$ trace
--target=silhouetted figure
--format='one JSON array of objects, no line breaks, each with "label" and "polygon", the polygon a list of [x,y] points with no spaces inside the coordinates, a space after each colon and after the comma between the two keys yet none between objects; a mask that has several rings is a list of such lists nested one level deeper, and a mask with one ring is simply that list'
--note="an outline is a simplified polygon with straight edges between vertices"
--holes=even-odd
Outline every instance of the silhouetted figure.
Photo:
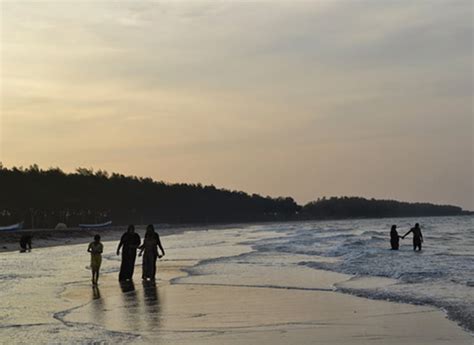
[{"label": "silhouetted figure", "polygon": [[122,258],[120,271],[119,276],[119,280],[120,282],[132,280],[134,269],[137,251],[137,249],[140,245],[140,236],[135,232],[135,228],[133,225],[129,225],[127,232],[122,235],[120,242],[117,249],[117,255],[120,255],[120,250],[122,247]]},{"label": "silhouetted figure", "polygon": [[411,228],[406,234],[402,236],[402,239],[404,239],[408,234],[413,233],[413,250],[416,251],[417,247],[420,252],[422,248],[423,238],[421,231],[421,229],[418,223],[417,224],[416,222],[415,227]]},{"label": "silhouetted figure", "polygon": [[98,234],[94,236],[94,241],[90,243],[87,250],[91,255],[91,262],[92,278],[92,282],[93,286],[98,284],[99,272],[101,264],[102,259],[103,245],[100,241],[100,234],[99,236]]},{"label": "silhouetted figure", "polygon": [[399,248],[399,240],[401,237],[400,235],[399,237],[397,230],[396,231],[397,227],[396,225],[392,225],[390,234],[391,240],[390,238],[391,248],[393,250],[398,250]]},{"label": "silhouetted figure", "polygon": [[20,239],[20,252],[22,252],[22,253],[27,251],[30,252],[32,248],[32,236],[28,234],[23,234]]},{"label": "silhouetted figure", "polygon": [[[154,230],[154,226],[150,224],[147,228],[143,244],[138,248],[141,250],[139,255],[140,257],[144,251],[143,258],[143,266],[142,279],[154,281],[156,273],[156,262],[157,258],[160,258],[166,254],[161,244],[159,236]],[[158,246],[161,251],[163,255],[159,255]]]}]

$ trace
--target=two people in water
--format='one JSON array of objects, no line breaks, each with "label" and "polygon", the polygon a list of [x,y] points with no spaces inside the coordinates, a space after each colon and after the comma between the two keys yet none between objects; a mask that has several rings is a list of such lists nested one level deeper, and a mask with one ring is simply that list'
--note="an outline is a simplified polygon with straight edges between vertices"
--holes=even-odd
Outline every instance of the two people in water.
[{"label": "two people in water", "polygon": [[[141,240],[139,235],[135,232],[135,228],[132,224],[122,236],[116,251],[116,255],[122,254],[122,258],[119,276],[119,282],[129,282],[132,280],[137,253],[137,250],[140,249],[139,257],[143,255],[143,270],[142,279],[145,281],[155,281],[156,271],[156,260],[166,254],[161,243],[159,235],[155,231],[154,226],[150,224],[147,227],[145,238],[142,245],[140,245]],[[94,241],[90,243],[87,251],[91,254],[91,258],[92,282],[95,287],[98,283],[99,274],[102,258],[103,246],[100,240],[100,235],[94,235]]]},{"label": "two people in water", "polygon": [[421,251],[422,248],[423,238],[421,231],[421,229],[419,223],[416,223],[414,227],[409,230],[405,235],[401,236],[398,235],[397,229],[396,225],[392,225],[390,234],[391,240],[390,238],[391,248],[393,250],[398,250],[399,248],[399,238],[404,239],[408,234],[413,233],[413,250],[416,251],[416,250]]}]

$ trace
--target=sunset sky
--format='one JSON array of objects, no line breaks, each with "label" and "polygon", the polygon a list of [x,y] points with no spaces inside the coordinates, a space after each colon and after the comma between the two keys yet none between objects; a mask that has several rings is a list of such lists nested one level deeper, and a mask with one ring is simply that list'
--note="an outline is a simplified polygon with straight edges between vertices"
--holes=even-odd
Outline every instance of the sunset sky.
[{"label": "sunset sky", "polygon": [[471,0],[323,1],[154,1],[1,1],[1,73],[0,160],[6,167],[35,164],[43,168],[58,166],[69,172],[79,167],[90,167],[174,182],[197,182],[274,196],[291,196],[301,203],[323,196],[348,195],[455,204],[474,211],[473,40],[473,4]]}]

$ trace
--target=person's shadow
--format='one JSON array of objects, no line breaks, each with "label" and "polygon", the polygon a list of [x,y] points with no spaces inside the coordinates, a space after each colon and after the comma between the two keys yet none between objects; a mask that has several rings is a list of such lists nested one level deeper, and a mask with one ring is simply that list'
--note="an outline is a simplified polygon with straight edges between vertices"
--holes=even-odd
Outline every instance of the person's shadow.
[{"label": "person's shadow", "polygon": [[160,320],[160,316],[161,308],[159,295],[157,287],[155,282],[151,281],[143,281],[144,297],[144,307],[145,311],[148,315],[148,327],[151,329],[156,329],[156,327],[159,327]]},{"label": "person's shadow", "polygon": [[138,331],[142,329],[142,320],[143,316],[141,315],[139,299],[133,281],[125,281],[120,283],[120,288],[122,292],[122,305],[117,311],[115,318],[120,321],[125,329],[133,331]]},{"label": "person's shadow", "polygon": [[125,282],[120,282],[120,287],[123,294],[122,293],[124,307],[132,314],[137,312],[139,303],[138,304],[137,295],[133,281],[129,281]]},{"label": "person's shadow", "polygon": [[100,324],[104,321],[104,302],[102,298],[101,299],[101,294],[99,289],[98,286],[93,286],[92,289],[92,302],[91,304],[93,320],[97,323]]}]

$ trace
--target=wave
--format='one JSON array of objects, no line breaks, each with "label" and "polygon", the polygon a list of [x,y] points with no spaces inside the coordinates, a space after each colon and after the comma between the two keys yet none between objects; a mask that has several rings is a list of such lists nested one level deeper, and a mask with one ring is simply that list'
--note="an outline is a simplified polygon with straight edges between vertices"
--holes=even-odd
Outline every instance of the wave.
[{"label": "wave", "polygon": [[[397,280],[403,287],[403,291],[398,291],[396,287],[388,287],[386,291],[370,290],[357,292],[371,298],[391,299],[409,303],[434,305],[446,310],[451,318],[456,320],[470,331],[474,331],[474,291],[474,255],[472,251],[474,237],[472,218],[462,220],[454,219],[451,223],[449,219],[421,219],[425,240],[422,253],[412,251],[411,240],[401,242],[400,250],[396,251],[390,250],[389,230],[380,231],[375,229],[388,229],[383,220],[347,221],[340,231],[330,231],[320,224],[311,229],[307,227],[287,233],[286,237],[260,241],[252,247],[261,252],[279,252],[308,255],[308,260],[301,260],[298,265],[316,269],[328,270],[346,274],[389,278]],[[311,256],[339,258],[334,262],[326,262],[316,259],[312,260]],[[346,223],[353,224],[351,229]]]},{"label": "wave", "polygon": [[473,333],[474,331],[474,309],[463,301],[451,301],[434,297],[405,294],[394,292],[389,289],[363,289],[336,287],[336,291],[370,299],[380,300],[417,305],[431,305],[439,308],[445,311],[450,319],[457,321],[466,331]]}]

